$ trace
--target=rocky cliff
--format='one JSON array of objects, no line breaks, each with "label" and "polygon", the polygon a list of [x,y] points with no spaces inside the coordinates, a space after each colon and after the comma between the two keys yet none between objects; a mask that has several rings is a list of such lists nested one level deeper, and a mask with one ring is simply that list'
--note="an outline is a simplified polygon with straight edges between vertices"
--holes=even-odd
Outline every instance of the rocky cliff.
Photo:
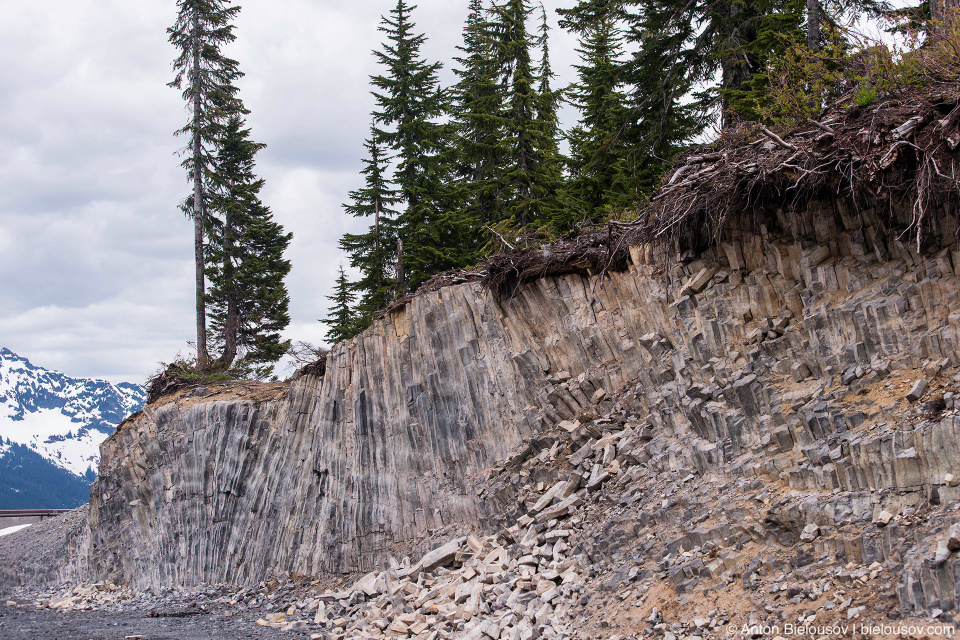
[{"label": "rocky cliff", "polygon": [[809,523],[832,527],[937,501],[956,502],[960,493],[943,478],[960,475],[957,430],[952,415],[905,425],[875,394],[895,378],[941,380],[958,360],[958,254],[948,249],[920,256],[888,234],[874,213],[808,206],[801,219],[770,219],[770,225],[810,230],[790,242],[772,232],[734,237],[664,273],[635,248],[630,270],[601,276],[567,275],[520,283],[506,298],[475,282],[451,286],[415,298],[330,354],[325,377],[304,376],[285,386],[201,390],[150,405],[104,444],[100,477],[92,489],[90,565],[99,576],[144,586],[223,581],[246,583],[280,570],[303,574],[368,571],[392,555],[424,551],[431,537],[467,527],[488,532],[516,501],[510,487],[483,493],[485,469],[505,460],[560,420],[572,420],[611,400],[623,405],[654,444],[636,457],[652,472],[678,466],[700,475],[762,478],[773,492],[796,491],[771,510],[767,525],[798,534]]},{"label": "rocky cliff", "polygon": [[[543,544],[566,517],[576,521],[571,545],[592,561],[591,575],[620,570],[625,549],[637,549],[626,584],[640,576],[660,576],[676,596],[711,578],[756,589],[758,576],[793,570],[815,578],[875,565],[892,575],[888,592],[905,611],[956,610],[955,545],[948,532],[960,500],[960,424],[954,402],[960,372],[960,255],[949,201],[928,214],[922,248],[903,235],[917,212],[890,199],[859,208],[850,199],[793,200],[788,204],[743,210],[710,241],[661,260],[655,243],[615,236],[630,261],[614,261],[613,232],[606,241],[609,260],[531,274],[527,266],[492,287],[473,280],[425,291],[381,317],[369,330],[331,351],[323,377],[307,373],[284,385],[221,384],[164,397],[129,420],[103,445],[99,478],[92,487],[86,560],[90,579],[120,581],[140,588],[206,582],[253,584],[280,572],[310,576],[382,570],[392,557],[417,556],[452,536],[507,531],[505,540]],[[548,556],[568,568],[555,546],[537,556],[544,572]],[[31,579],[14,568],[11,581]]]}]

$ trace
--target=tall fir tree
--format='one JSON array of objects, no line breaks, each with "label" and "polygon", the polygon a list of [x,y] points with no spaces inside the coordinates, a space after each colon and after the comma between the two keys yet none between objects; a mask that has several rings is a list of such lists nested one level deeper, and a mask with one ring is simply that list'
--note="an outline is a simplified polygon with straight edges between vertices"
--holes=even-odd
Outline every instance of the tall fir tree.
[{"label": "tall fir tree", "polygon": [[627,209],[637,202],[640,195],[631,160],[634,156],[625,141],[629,115],[621,77],[623,48],[622,37],[616,18],[611,10],[584,25],[579,35],[581,64],[575,66],[579,80],[567,91],[572,103],[580,111],[580,122],[567,135],[570,146],[568,194],[569,210],[588,222],[598,222],[606,218],[612,209]]},{"label": "tall fir tree", "polygon": [[[612,69],[622,88],[625,117],[614,138],[609,139],[613,149],[622,152],[624,175],[617,168],[617,157],[602,174],[603,179],[614,181],[627,177],[621,188],[615,189],[625,200],[636,201],[655,187],[679,150],[704,131],[720,108],[720,95],[728,96],[715,83],[715,77],[720,74],[721,86],[732,92],[748,78],[756,59],[745,58],[738,49],[755,25],[745,17],[739,25],[731,16],[735,13],[745,16],[754,12],[755,0],[580,0],[574,7],[559,10],[562,26],[580,35],[583,52],[601,44],[588,38],[599,36],[606,20],[623,35],[624,47],[630,54]],[[583,153],[581,132],[574,130],[573,153]],[[581,194],[590,181],[588,177],[574,190]],[[587,166],[582,156],[573,169]],[[581,122],[582,132],[590,131],[589,123]],[[616,99],[611,96],[610,108],[615,112]],[[578,90],[577,98],[583,105],[584,95]],[[579,89],[585,87],[582,70]]]},{"label": "tall fir tree", "polygon": [[377,108],[373,113],[375,124],[375,141],[391,153],[396,164],[393,181],[400,205],[398,220],[398,285],[400,289],[413,290],[432,275],[464,264],[468,261],[462,248],[469,242],[467,227],[450,207],[449,163],[445,161],[450,138],[450,125],[441,122],[446,113],[447,97],[439,85],[438,74],[441,63],[428,63],[419,53],[426,36],[414,33],[415,25],[409,17],[414,7],[398,0],[396,7],[382,21],[379,30],[387,35],[383,50],[374,52],[385,73],[371,77]]},{"label": "tall fir tree", "polygon": [[[627,0],[625,14],[629,26],[628,38],[639,45],[627,69],[629,82],[634,86],[634,109],[648,117],[640,128],[648,142],[662,145],[687,133],[695,135],[704,129],[715,114],[720,113],[722,128],[729,128],[735,121],[728,107],[731,94],[742,89],[762,64],[752,46],[757,36],[758,22],[765,12],[766,0]],[[705,87],[695,93],[694,87]]]},{"label": "tall fir tree", "polygon": [[207,186],[209,175],[214,169],[216,143],[228,118],[234,114],[246,112],[238,96],[235,81],[241,77],[237,62],[223,55],[221,49],[235,39],[232,22],[241,8],[230,4],[230,0],[177,0],[178,14],[174,25],[167,30],[169,42],[180,52],[172,64],[176,75],[169,86],[180,89],[190,115],[189,122],[176,133],[189,136],[183,163],[192,184],[192,193],[183,202],[183,210],[194,222],[196,318],[198,365],[206,367],[210,361],[207,343],[204,242],[205,229],[211,225],[208,208],[210,196]]},{"label": "tall fir tree", "polygon": [[541,141],[538,146],[537,167],[537,179],[542,209],[545,215],[549,215],[557,230],[566,231],[571,227],[571,219],[564,204],[565,196],[565,185],[562,174],[565,161],[559,150],[559,139],[561,135],[558,112],[564,94],[563,90],[552,88],[554,76],[550,60],[549,35],[549,26],[545,9],[540,5],[540,22],[538,44],[541,49],[541,60],[537,70],[536,121],[539,126]]},{"label": "tall fir tree", "polygon": [[350,266],[361,271],[362,277],[352,286],[361,295],[356,309],[362,326],[367,326],[376,312],[386,306],[396,294],[396,278],[393,265],[397,238],[396,205],[398,201],[397,195],[390,187],[385,174],[388,161],[373,135],[364,145],[368,152],[362,172],[365,178],[365,186],[349,193],[351,203],[344,206],[345,211],[355,217],[373,219],[367,232],[360,234],[345,234],[340,241],[340,247],[349,254]]},{"label": "tall fir tree", "polygon": [[347,278],[342,264],[341,263],[333,294],[326,298],[332,303],[327,317],[321,321],[329,327],[325,337],[332,345],[354,336],[358,333],[360,328],[357,323],[352,305],[355,299],[353,287]]},{"label": "tall fir tree", "polygon": [[560,176],[556,137],[555,103],[552,118],[550,102],[556,100],[556,94],[540,95],[541,89],[549,90],[549,57],[545,54],[539,70],[534,68],[532,60],[533,49],[546,46],[546,32],[538,38],[530,34],[527,23],[533,11],[527,0],[507,0],[502,4],[495,4],[492,11],[497,35],[497,59],[505,89],[503,109],[504,135],[501,143],[502,161],[502,220],[507,220],[517,227],[538,226],[552,222],[560,207],[557,190]]},{"label": "tall fir tree", "polygon": [[934,24],[931,30],[936,30],[945,28],[954,28],[958,17],[957,11],[960,11],[960,4],[955,0],[929,0],[929,2],[920,4],[928,4],[930,16]]},{"label": "tall fir tree", "polygon": [[216,223],[207,252],[207,270],[211,284],[208,298],[212,332],[222,353],[216,363],[219,370],[227,370],[233,365],[240,370],[262,377],[287,350],[290,342],[281,339],[281,332],[289,323],[289,298],[284,280],[292,265],[283,255],[292,237],[275,221],[269,208],[258,197],[265,181],[255,176],[255,154],[266,145],[251,141],[241,116],[234,115],[226,122],[217,156],[217,172],[212,178],[212,197],[209,204]]},{"label": "tall fir tree", "polygon": [[630,111],[629,125],[625,133],[625,142],[632,151],[643,190],[649,192],[683,145],[703,131],[709,122],[709,108],[703,104],[703,96],[693,94],[698,82],[709,82],[698,69],[698,51],[689,44],[696,35],[696,23],[673,19],[675,9],[668,4],[674,0],[644,0],[643,12],[626,13],[626,39],[638,45],[624,65],[622,76],[628,85],[627,104]]},{"label": "tall fir tree", "polygon": [[[718,114],[722,129],[734,128],[741,120],[757,118],[746,99],[758,86],[755,80],[772,60],[777,59],[792,42],[820,43],[824,39],[823,25],[836,21],[841,16],[880,15],[888,4],[883,0],[856,0],[813,7],[804,0],[625,0],[625,16],[630,26],[629,35],[637,50],[626,79],[638,90],[634,95],[636,106],[660,118],[661,124],[651,120],[649,130],[666,139],[673,138],[672,131],[701,130]],[[833,15],[824,14],[824,8],[833,8]]]},{"label": "tall fir tree", "polygon": [[500,172],[503,155],[501,142],[505,124],[502,111],[503,92],[499,80],[501,67],[497,64],[493,24],[481,0],[470,0],[468,16],[463,31],[463,44],[457,47],[462,54],[454,59],[460,66],[453,71],[459,79],[451,91],[451,113],[456,129],[454,167],[456,194],[464,214],[479,228],[499,221],[501,189]]}]

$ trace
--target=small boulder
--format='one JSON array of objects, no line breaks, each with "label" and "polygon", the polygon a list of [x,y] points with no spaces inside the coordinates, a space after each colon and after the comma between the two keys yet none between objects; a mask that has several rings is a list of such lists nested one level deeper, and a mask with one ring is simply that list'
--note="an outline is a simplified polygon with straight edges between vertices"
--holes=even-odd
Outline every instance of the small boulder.
[{"label": "small boulder", "polygon": [[800,536],[801,542],[811,542],[819,537],[820,531],[818,525],[811,523],[805,526]]},{"label": "small boulder", "polygon": [[949,549],[947,540],[939,540],[934,554],[933,565],[938,566],[942,565],[952,554],[951,550]]},{"label": "small boulder", "polygon": [[875,520],[874,523],[881,527],[888,525],[892,521],[894,514],[886,510],[882,510]]},{"label": "small boulder", "polygon": [[428,573],[439,567],[452,563],[461,547],[463,539],[457,539],[451,541],[440,547],[429,552],[423,556],[420,565],[422,570]]},{"label": "small boulder", "polygon": [[928,382],[924,379],[919,379],[914,384],[910,391],[906,396],[907,400],[911,402],[916,402],[924,396],[928,389]]}]

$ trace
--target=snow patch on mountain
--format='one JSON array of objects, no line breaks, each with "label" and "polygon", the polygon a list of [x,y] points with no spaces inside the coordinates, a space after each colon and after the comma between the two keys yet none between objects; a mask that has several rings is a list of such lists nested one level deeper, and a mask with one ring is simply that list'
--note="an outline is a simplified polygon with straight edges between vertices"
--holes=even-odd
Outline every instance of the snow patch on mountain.
[{"label": "snow patch on mountain", "polygon": [[125,417],[142,408],[146,392],[138,385],[123,383],[115,385],[102,380],[75,378],[36,366],[8,349],[0,347],[0,459],[6,454],[13,443],[24,445],[55,465],[77,476],[84,476],[91,468],[95,473],[99,460],[99,445]]}]

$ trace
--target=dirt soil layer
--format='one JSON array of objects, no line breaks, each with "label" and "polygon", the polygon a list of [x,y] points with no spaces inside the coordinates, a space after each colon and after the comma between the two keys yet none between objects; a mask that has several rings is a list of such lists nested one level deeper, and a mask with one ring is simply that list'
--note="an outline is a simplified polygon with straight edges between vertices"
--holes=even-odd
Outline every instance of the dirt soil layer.
[{"label": "dirt soil layer", "polygon": [[[92,611],[57,612],[50,610],[37,610],[32,607],[7,606],[0,602],[0,638],[7,640],[206,640],[271,639],[278,637],[278,630],[255,626],[255,619],[244,615],[227,616],[217,613],[184,617],[150,617],[147,611],[114,612]],[[311,633],[294,631],[283,632],[283,639],[308,638]]]}]

